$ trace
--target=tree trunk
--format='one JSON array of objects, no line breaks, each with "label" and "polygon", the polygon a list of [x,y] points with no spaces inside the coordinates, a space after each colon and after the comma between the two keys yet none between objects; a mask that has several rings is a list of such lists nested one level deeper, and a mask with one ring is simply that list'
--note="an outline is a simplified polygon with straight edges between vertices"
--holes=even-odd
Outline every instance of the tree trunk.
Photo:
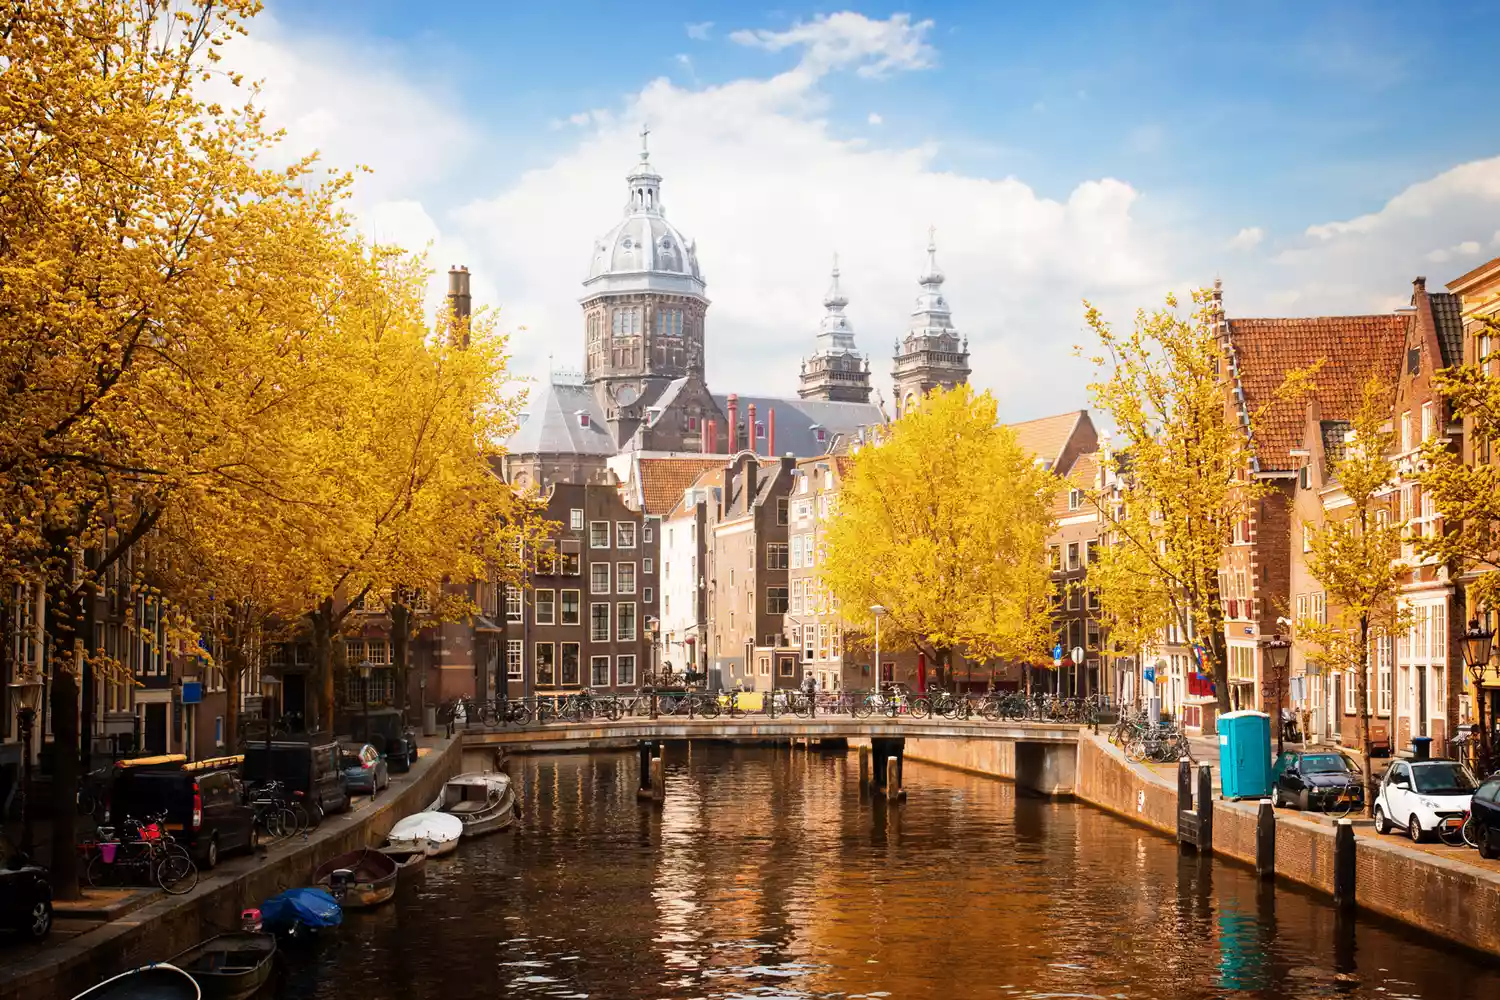
[{"label": "tree trunk", "polygon": [[1371,748],[1368,663],[1369,649],[1369,619],[1367,615],[1360,618],[1361,655],[1358,674],[1356,679],[1361,732],[1362,756],[1362,777],[1364,788],[1364,810],[1367,815],[1373,815],[1375,795],[1370,752]]},{"label": "tree trunk", "polygon": [[1486,718],[1486,698],[1482,682],[1485,675],[1485,665],[1480,665],[1480,669],[1470,671],[1476,702],[1476,719],[1479,731],[1478,763],[1482,776],[1492,768],[1492,752],[1489,728]]},{"label": "tree trunk", "polygon": [[50,871],[54,899],[74,900],[80,897],[76,827],[79,774],[79,712],[77,626],[78,607],[69,597],[69,588],[66,582],[49,587],[46,611],[47,629],[54,641],[49,650],[52,666],[52,678],[49,706],[54,748],[54,768],[51,806]]},{"label": "tree trunk", "polygon": [[392,636],[392,660],[395,677],[397,704],[401,710],[403,722],[406,720],[409,703],[409,662],[412,614],[409,607],[400,599],[391,604]]},{"label": "tree trunk", "polygon": [[335,689],[332,656],[333,598],[323,598],[309,616],[312,627],[313,639],[312,659],[315,680],[316,702],[307,712],[309,731],[313,731],[311,724],[315,719],[317,731],[334,732],[334,695]]},{"label": "tree trunk", "polygon": [[224,719],[224,737],[226,749],[232,752],[238,748],[238,725],[243,686],[243,675],[249,662],[245,650],[248,637],[247,620],[249,616],[246,605],[242,602],[231,606],[229,626],[225,652],[226,663],[220,666],[225,670],[226,705]]}]

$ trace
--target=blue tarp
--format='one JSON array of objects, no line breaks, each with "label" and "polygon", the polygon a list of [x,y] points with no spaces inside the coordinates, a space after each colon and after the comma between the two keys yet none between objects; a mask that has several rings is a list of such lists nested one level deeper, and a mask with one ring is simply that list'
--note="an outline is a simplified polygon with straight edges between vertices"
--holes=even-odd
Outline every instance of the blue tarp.
[{"label": "blue tarp", "polygon": [[342,911],[337,901],[328,893],[318,888],[296,888],[287,890],[265,901],[261,908],[263,921],[267,930],[288,929],[298,923],[310,928],[321,928],[338,926],[342,919]]}]

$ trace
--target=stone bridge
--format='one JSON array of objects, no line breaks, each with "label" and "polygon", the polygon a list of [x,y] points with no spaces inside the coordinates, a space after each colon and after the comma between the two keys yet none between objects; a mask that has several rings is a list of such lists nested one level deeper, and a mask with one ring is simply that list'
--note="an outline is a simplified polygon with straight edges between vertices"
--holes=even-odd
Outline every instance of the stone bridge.
[{"label": "stone bridge", "polygon": [[756,715],[740,718],[633,717],[616,721],[556,722],[539,725],[499,727],[472,723],[459,727],[465,750],[551,751],[626,748],[649,742],[705,740],[755,742],[869,743],[876,753],[875,781],[885,781],[878,760],[891,756],[902,759],[906,739],[1009,742],[1014,744],[1014,776],[1018,787],[1046,796],[1072,796],[1076,784],[1078,739],[1082,725],[1068,723],[961,721],[904,718],[832,716],[810,718]]}]

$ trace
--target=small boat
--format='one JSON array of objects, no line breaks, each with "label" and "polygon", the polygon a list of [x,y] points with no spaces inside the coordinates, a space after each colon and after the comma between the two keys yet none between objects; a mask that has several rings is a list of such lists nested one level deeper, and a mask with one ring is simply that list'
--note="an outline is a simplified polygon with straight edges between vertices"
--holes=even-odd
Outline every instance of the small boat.
[{"label": "small boat", "polygon": [[463,832],[463,823],[458,817],[444,812],[426,811],[403,818],[392,827],[388,835],[388,846],[393,849],[404,850],[421,850],[432,858],[454,851]]},{"label": "small boat", "polygon": [[423,850],[412,850],[405,848],[388,846],[380,849],[381,853],[390,857],[397,863],[398,879],[398,884],[406,884],[420,877],[424,873],[428,854]]},{"label": "small boat", "polygon": [[342,921],[342,909],[336,899],[323,889],[305,887],[289,889],[266,900],[260,908],[265,929],[288,941],[312,940],[325,931],[339,926]]},{"label": "small boat", "polygon": [[326,889],[345,909],[371,908],[390,900],[395,892],[398,869],[396,861],[377,850],[363,849],[339,855],[315,869],[312,880],[318,887]]},{"label": "small boat", "polygon": [[173,958],[170,963],[186,972],[198,983],[204,1000],[248,1000],[263,986],[271,975],[277,940],[273,935],[261,932],[241,931],[217,935]]},{"label": "small boat", "polygon": [[203,1000],[198,983],[186,972],[172,964],[160,963],[131,970],[103,981],[78,995],[74,1000]]},{"label": "small boat", "polygon": [[463,822],[463,836],[473,836],[507,828],[514,822],[516,813],[515,798],[509,775],[486,771],[461,774],[447,780],[439,797],[429,808],[455,816]]}]

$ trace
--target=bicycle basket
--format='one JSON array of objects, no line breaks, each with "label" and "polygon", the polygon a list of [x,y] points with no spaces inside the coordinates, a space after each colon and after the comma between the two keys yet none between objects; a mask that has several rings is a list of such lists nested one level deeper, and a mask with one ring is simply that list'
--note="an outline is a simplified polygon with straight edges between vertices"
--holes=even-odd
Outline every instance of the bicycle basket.
[{"label": "bicycle basket", "polygon": [[111,864],[115,863],[116,853],[119,845],[115,843],[100,843],[99,848],[100,854],[102,859],[105,864]]}]

